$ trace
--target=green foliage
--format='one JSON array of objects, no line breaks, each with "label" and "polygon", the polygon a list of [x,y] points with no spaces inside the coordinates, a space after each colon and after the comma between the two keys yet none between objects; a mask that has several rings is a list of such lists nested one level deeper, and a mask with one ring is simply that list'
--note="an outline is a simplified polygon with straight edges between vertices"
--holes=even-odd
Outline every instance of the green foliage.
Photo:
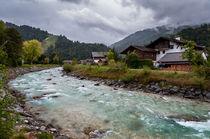
[{"label": "green foliage", "polygon": [[14,110],[13,109],[15,102],[16,104],[16,99],[12,97],[11,96],[10,92],[7,92],[5,91],[6,89],[7,71],[3,65],[0,65],[0,138],[4,139],[8,139],[13,135],[14,127],[16,124],[16,122],[18,119],[19,118],[18,115],[16,115]]},{"label": "green foliage", "polygon": [[192,41],[187,41],[187,44],[184,46],[182,47],[187,49],[183,52],[182,57],[185,59],[187,59],[192,62],[193,65],[203,65],[205,62],[202,56],[201,52],[200,52],[196,50],[195,49],[196,43]]},{"label": "green foliage", "polygon": [[98,52],[101,51],[108,51],[109,49],[108,47],[103,44],[99,44],[83,43],[76,41],[74,42],[68,39],[64,36],[58,36],[57,39],[56,44],[55,42],[55,47],[49,47],[45,52],[46,56],[51,59],[55,56],[51,56],[57,54],[60,60],[60,61],[67,60],[71,60],[74,58],[79,59],[77,60],[82,60],[86,59],[91,58],[91,53],[94,51]]},{"label": "green foliage", "polygon": [[46,133],[42,133],[36,136],[38,137],[36,138],[41,139],[53,139],[53,136],[50,134]]},{"label": "green foliage", "polygon": [[114,54],[112,50],[108,50],[110,51],[108,52],[106,58],[108,61],[113,60],[114,60]]},{"label": "green foliage", "polygon": [[199,45],[203,45],[209,47],[210,47],[210,24],[204,24],[199,27],[193,28],[190,28],[192,27],[185,29],[184,29],[177,34],[177,35],[181,36],[184,40],[191,40],[195,42]]},{"label": "green foliage", "polygon": [[146,66],[152,69],[154,68],[153,61],[150,59],[140,59],[139,62],[139,67],[142,68],[145,66]]},{"label": "green foliage", "polygon": [[23,45],[23,58],[25,63],[27,63],[31,64],[36,61],[38,60],[38,59],[41,55],[42,50],[41,43],[39,41],[35,40],[30,40],[32,41],[25,41]]},{"label": "green foliage", "polygon": [[129,68],[136,68],[134,69],[139,68],[140,64],[140,60],[138,56],[135,52],[130,52],[132,53],[127,54],[126,59],[126,63]]},{"label": "green foliage", "polygon": [[74,68],[72,64],[64,64],[63,66],[63,70],[67,72],[72,72]]},{"label": "green foliage", "polygon": [[50,47],[55,47],[55,44],[57,40],[57,36],[52,35],[46,38],[46,39],[42,41],[42,47],[44,52]]},{"label": "green foliage", "polygon": [[196,66],[194,66],[194,71],[198,77],[202,78],[203,77],[205,79],[210,79],[210,63],[209,65],[210,62],[205,63],[207,64]]},{"label": "green foliage", "polygon": [[41,42],[47,38],[50,34],[46,31],[41,30],[38,28],[31,27],[26,25],[18,26],[14,24],[10,23],[6,23],[6,26],[13,28],[14,28],[21,34],[23,42],[24,41],[34,40],[33,39],[40,41]]},{"label": "green foliage", "polygon": [[22,47],[22,42],[20,34],[15,29],[11,28],[7,28],[1,20],[0,25],[0,29],[1,27],[0,34],[0,64],[4,64],[8,66],[16,66],[21,65],[21,61]]},{"label": "green foliage", "polygon": [[72,61],[72,64],[73,66],[77,64],[78,62],[76,58],[75,57]]},{"label": "green foliage", "polygon": [[126,84],[131,82],[134,81],[134,76],[131,74],[127,74],[124,76],[122,76],[120,80],[125,83],[126,83]]},{"label": "green foliage", "polygon": [[56,55],[53,59],[53,63],[55,64],[59,64],[59,57]]},{"label": "green foliage", "polygon": [[119,72],[123,73],[127,72],[127,67],[125,63],[121,62],[115,62],[113,59],[109,61],[109,71],[112,72]]},{"label": "green foliage", "polygon": [[28,137],[24,135],[24,132],[21,132],[17,134],[12,138],[15,139],[28,139]]}]

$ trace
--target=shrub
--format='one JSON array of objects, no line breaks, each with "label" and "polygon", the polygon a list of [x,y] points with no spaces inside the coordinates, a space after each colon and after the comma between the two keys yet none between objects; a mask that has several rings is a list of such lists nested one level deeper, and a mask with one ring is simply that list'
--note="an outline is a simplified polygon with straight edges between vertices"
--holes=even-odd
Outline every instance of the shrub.
[{"label": "shrub", "polygon": [[15,139],[28,139],[28,137],[23,134],[25,133],[21,132],[19,133],[12,138]]},{"label": "shrub", "polygon": [[154,68],[153,61],[150,59],[140,59],[139,62],[139,67],[142,68],[145,66],[146,66],[152,69]]},{"label": "shrub", "polygon": [[134,69],[139,68],[140,64],[139,66],[140,62],[140,60],[138,56],[135,52],[131,52],[133,53],[129,53],[126,57],[126,63],[129,68],[136,68]]},{"label": "shrub", "polygon": [[72,64],[73,66],[77,64],[78,62],[76,58],[75,57],[72,61]]},{"label": "shrub", "polygon": [[42,134],[37,135],[38,139],[53,139],[53,136],[50,134],[44,133],[40,133]]},{"label": "shrub", "polygon": [[134,76],[130,74],[125,74],[125,75],[121,77],[121,81],[127,84],[128,83],[132,82],[133,80],[134,82]]},{"label": "shrub", "polygon": [[145,84],[149,82],[150,82],[151,76],[151,69],[149,67],[145,66],[144,67],[144,68],[141,72],[136,75],[136,76],[141,83]]},{"label": "shrub", "polygon": [[64,64],[63,66],[63,70],[67,72],[72,72],[74,68],[73,65],[69,64]]},{"label": "shrub", "polygon": [[117,62],[114,62],[114,60],[110,60],[109,63],[109,71],[112,72],[123,72],[123,73],[127,72],[127,67],[125,63],[119,62],[115,63]]},{"label": "shrub", "polygon": [[44,64],[49,64],[50,60],[47,56],[44,60]]},{"label": "shrub", "polygon": [[210,77],[210,66],[205,65],[201,65],[199,66],[195,66],[194,69],[195,74],[196,74],[200,77],[204,77],[205,79],[209,79]]},{"label": "shrub", "polygon": [[[5,139],[9,139],[13,134],[14,128],[19,117],[18,116],[13,109],[13,108],[16,103],[16,99],[12,97],[11,96],[10,91],[6,92],[5,89],[7,77],[7,71],[3,65],[0,65],[0,133],[0,138]],[[6,95],[1,95],[1,94],[5,93],[4,94]],[[9,110],[11,111],[8,111]]]},{"label": "shrub", "polygon": [[55,64],[59,64],[59,58],[56,54],[53,59],[53,63]]}]

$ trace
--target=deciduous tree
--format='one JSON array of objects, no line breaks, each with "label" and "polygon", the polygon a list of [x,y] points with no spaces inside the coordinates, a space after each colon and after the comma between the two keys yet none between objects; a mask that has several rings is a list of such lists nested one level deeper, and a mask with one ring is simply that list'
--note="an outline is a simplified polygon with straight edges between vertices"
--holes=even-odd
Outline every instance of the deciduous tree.
[{"label": "deciduous tree", "polygon": [[32,41],[25,41],[23,44],[23,58],[26,63],[30,63],[31,64],[36,61],[38,60],[38,59],[41,55],[42,50],[41,43],[39,41],[35,40],[30,40]]}]

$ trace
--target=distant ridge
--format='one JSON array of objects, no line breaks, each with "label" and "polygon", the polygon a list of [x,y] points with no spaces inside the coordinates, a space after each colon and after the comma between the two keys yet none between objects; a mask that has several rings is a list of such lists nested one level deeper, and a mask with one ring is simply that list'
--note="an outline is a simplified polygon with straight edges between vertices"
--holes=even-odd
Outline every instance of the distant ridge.
[{"label": "distant ridge", "polygon": [[19,26],[11,23],[6,23],[6,26],[14,28],[21,34],[23,42],[24,41],[26,41],[34,39],[38,40],[43,43],[42,44],[43,50],[43,54],[51,59],[56,55],[58,55],[61,61],[64,60],[71,60],[74,58],[78,59],[79,60],[84,59],[91,58],[91,54],[93,51],[98,52],[103,51],[107,51],[111,48],[108,48],[106,45],[97,43],[87,43],[76,41],[69,40],[67,37],[60,35],[61,36],[51,34],[46,31],[40,30],[42,29],[32,27],[27,25],[23,25]]},{"label": "distant ridge", "polygon": [[158,38],[162,36],[165,37],[169,37],[169,36],[177,34],[177,33],[186,28],[191,27],[189,26],[183,26],[175,27],[163,26],[159,26],[159,27],[147,29],[140,31],[138,31],[117,42],[111,45],[110,44],[110,48],[114,48],[119,52],[123,51],[131,45],[143,46]]}]

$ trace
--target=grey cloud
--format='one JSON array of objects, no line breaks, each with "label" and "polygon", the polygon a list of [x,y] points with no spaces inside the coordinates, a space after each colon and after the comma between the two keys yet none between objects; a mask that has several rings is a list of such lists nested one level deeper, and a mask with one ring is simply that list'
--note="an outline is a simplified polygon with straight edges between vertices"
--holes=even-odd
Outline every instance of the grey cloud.
[{"label": "grey cloud", "polygon": [[208,22],[210,21],[210,1],[208,0],[178,0],[180,1],[174,0],[131,0],[132,3],[135,4],[137,8],[140,6],[150,9],[154,11],[154,16],[155,20],[161,20],[165,18],[169,18],[170,20],[170,24],[197,24],[201,23]]},{"label": "grey cloud", "polygon": [[67,2],[79,4],[83,2],[84,3],[89,3],[89,0],[58,0],[61,2]]},{"label": "grey cloud", "polygon": [[[48,31],[54,34],[61,34],[66,35],[69,39],[87,42],[100,42],[108,44],[112,43],[135,31],[159,25],[163,19],[168,19],[165,24],[192,24],[210,22],[210,0],[162,0],[121,0],[121,5],[119,0],[99,0],[51,0],[0,0],[0,19],[22,25],[24,24],[40,28]],[[58,13],[63,10],[68,10],[74,13],[73,15],[67,13],[65,17]],[[143,8],[154,11],[150,14],[144,13],[139,9]],[[84,9],[91,11],[90,13],[80,12]],[[148,12],[147,10],[143,10],[143,12]],[[105,4],[109,3],[109,5]],[[144,16],[137,16],[142,15]]]}]

